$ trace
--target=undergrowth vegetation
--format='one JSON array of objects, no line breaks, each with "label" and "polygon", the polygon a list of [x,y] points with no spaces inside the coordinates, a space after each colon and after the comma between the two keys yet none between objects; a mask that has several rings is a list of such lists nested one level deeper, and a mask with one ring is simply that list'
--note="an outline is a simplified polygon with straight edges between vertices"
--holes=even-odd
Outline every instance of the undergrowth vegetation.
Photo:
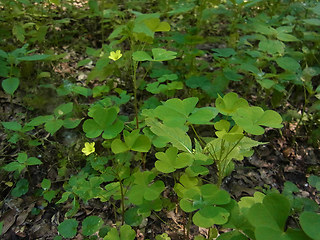
[{"label": "undergrowth vegetation", "polygon": [[[0,220],[0,231],[6,238],[11,226],[4,214],[18,198],[30,202],[27,214],[33,220],[54,208],[51,233],[38,239],[94,239],[115,240],[151,239],[164,240],[172,239],[265,240],[276,239],[291,240],[320,240],[319,192],[312,197],[302,196],[294,183],[284,180],[284,186],[257,186],[252,195],[233,196],[225,183],[232,180],[232,175],[243,160],[254,155],[256,147],[268,144],[270,138],[281,138],[285,128],[293,131],[292,145],[298,144],[302,136],[313,149],[319,149],[320,129],[320,54],[320,3],[315,1],[273,0],[230,0],[140,1],[70,0],[2,0],[0,4],[0,28],[1,130],[0,171],[2,216]],[[320,191],[319,161],[307,168],[308,183],[315,191]],[[20,233],[24,239],[37,239],[31,230],[28,237]],[[151,225],[162,223],[168,228],[156,229]],[[181,232],[171,231],[179,225]]]}]

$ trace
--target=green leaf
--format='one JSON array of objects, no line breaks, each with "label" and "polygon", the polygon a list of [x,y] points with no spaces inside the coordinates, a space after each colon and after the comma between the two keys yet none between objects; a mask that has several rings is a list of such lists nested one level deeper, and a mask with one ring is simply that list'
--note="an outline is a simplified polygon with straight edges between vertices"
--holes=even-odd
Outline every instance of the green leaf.
[{"label": "green leaf", "polygon": [[320,240],[320,230],[319,232],[320,226],[320,215],[314,212],[309,212],[305,211],[300,215],[299,219],[301,226],[304,232],[310,237],[315,240]]},{"label": "green leaf", "polygon": [[240,232],[237,230],[233,230],[233,231],[220,234],[218,238],[216,239],[219,240],[248,240],[248,238]]},{"label": "green leaf", "polygon": [[186,153],[182,153],[178,155],[178,149],[173,147],[171,147],[167,149],[165,153],[161,152],[157,152],[155,155],[157,159],[160,159],[154,163],[157,170],[164,173],[168,173],[173,172],[177,169],[183,168],[192,164],[193,160],[192,156],[190,154]]},{"label": "green leaf", "polygon": [[27,179],[20,179],[17,183],[14,189],[12,190],[11,195],[15,197],[20,197],[28,192],[29,188],[29,183]]},{"label": "green leaf", "polygon": [[151,131],[158,136],[163,137],[165,138],[167,142],[171,142],[173,146],[179,149],[180,150],[187,152],[192,153],[192,146],[191,141],[188,135],[182,129],[169,127],[166,126],[153,119],[146,119],[146,123],[150,126]]},{"label": "green leaf", "polygon": [[136,61],[152,61],[152,59],[150,55],[144,51],[137,51],[133,53],[132,56],[133,60]]},{"label": "green leaf", "polygon": [[91,138],[95,138],[99,136],[103,131],[100,127],[97,122],[92,119],[87,119],[83,124],[83,130],[86,134],[86,137]]},{"label": "green leaf", "polygon": [[236,124],[241,127],[247,132],[256,135],[260,135],[264,133],[264,130],[260,125],[268,127],[279,128],[280,128],[284,125],[281,124],[282,120],[282,117],[276,112],[271,110],[263,111],[263,109],[259,107],[248,107],[244,108],[241,108],[237,109],[236,113],[232,117]]},{"label": "green leaf", "polygon": [[25,167],[25,165],[21,163],[15,161],[13,162],[12,162],[2,167],[4,170],[9,172],[14,171],[18,171],[20,173]]},{"label": "green leaf", "polygon": [[36,165],[41,165],[42,163],[38,158],[34,157],[31,157],[27,159],[26,164],[27,166]]},{"label": "green leaf", "polygon": [[320,19],[314,18],[309,18],[311,19],[306,19],[302,20],[304,21],[304,23],[315,26],[320,26]]},{"label": "green leaf", "polygon": [[20,131],[22,128],[21,124],[20,124],[17,122],[2,122],[0,123],[4,126],[3,127],[9,130],[18,131]]},{"label": "green leaf", "polygon": [[44,192],[43,197],[43,198],[49,202],[49,204],[56,195],[58,191],[52,190],[51,190],[49,191]]},{"label": "green leaf", "polygon": [[80,86],[73,86],[72,89],[73,92],[81,95],[85,97],[88,97],[92,95],[92,91],[91,89]]},{"label": "green leaf", "polygon": [[52,135],[60,129],[63,125],[64,121],[60,119],[54,119],[47,121],[45,124],[45,130],[51,134]]},{"label": "green leaf", "polygon": [[282,58],[278,58],[275,60],[279,66],[285,70],[292,72],[296,72],[301,68],[299,63],[294,59],[289,57],[280,57]]},{"label": "green leaf", "polygon": [[89,216],[84,219],[82,223],[82,232],[85,236],[89,236],[94,234],[94,233],[98,232],[100,228],[103,224],[103,220],[100,217],[96,216]]},{"label": "green leaf", "polygon": [[238,98],[238,96],[236,93],[230,92],[223,97],[223,98],[220,96],[219,95],[215,102],[216,106],[220,113],[227,115],[234,115],[238,108],[242,108],[247,107],[249,106],[247,101],[246,100],[242,98]]},{"label": "green leaf", "polygon": [[61,223],[59,224],[58,229],[59,233],[65,238],[73,238],[76,234],[77,233],[78,221],[74,219],[66,219]]},{"label": "green leaf", "polygon": [[123,142],[119,139],[115,139],[115,141],[114,139],[111,145],[111,148],[112,152],[116,154],[128,151],[129,150],[131,149]]},{"label": "green leaf", "polygon": [[277,38],[281,41],[288,42],[292,42],[301,41],[293,35],[281,32],[277,34]]},{"label": "green leaf", "polygon": [[278,54],[282,54],[284,53],[285,45],[281,41],[275,40],[265,39],[267,40],[261,40],[259,43],[259,49],[264,52],[266,52],[272,55],[278,53]]},{"label": "green leaf", "polygon": [[193,219],[194,224],[200,227],[206,228],[210,228],[212,225],[216,224],[221,225],[226,223],[230,214],[226,209],[219,207],[212,206],[208,206],[201,209],[197,212],[194,215],[192,219]]},{"label": "green leaf", "polygon": [[154,48],[152,49],[153,57],[153,61],[166,61],[171,60],[176,58],[177,53],[172,51],[168,51],[164,49],[160,48]]},{"label": "green leaf", "polygon": [[48,179],[43,179],[43,181],[41,183],[41,187],[45,190],[46,190],[50,189],[51,185],[51,181]]},{"label": "green leaf", "polygon": [[192,124],[212,124],[210,121],[217,116],[219,112],[217,108],[211,107],[204,107],[202,108],[196,108],[188,118],[187,121]]},{"label": "green leaf", "polygon": [[120,237],[117,229],[113,228],[108,232],[107,236],[104,237],[104,240],[134,240],[136,235],[135,231],[128,225],[124,225],[120,227]]},{"label": "green leaf", "polygon": [[3,228],[3,223],[5,222],[1,221],[0,224],[0,236],[2,234]]},{"label": "green leaf", "polygon": [[56,108],[55,107],[54,113],[57,118],[58,118],[67,114],[71,112],[72,112],[73,108],[73,104],[72,102],[68,102],[70,103],[62,104]]},{"label": "green leaf", "polygon": [[16,91],[19,86],[20,81],[19,80],[19,79],[14,77],[12,78],[8,78],[3,80],[2,82],[2,86],[5,92],[11,95]]},{"label": "green leaf", "polygon": [[26,34],[24,29],[21,23],[17,24],[15,24],[12,29],[12,33],[19,41],[23,43],[25,39],[25,34]]},{"label": "green leaf", "polygon": [[315,187],[319,192],[320,190],[320,178],[319,176],[311,175],[308,179],[308,183],[313,187]]},{"label": "green leaf", "polygon": [[44,116],[39,116],[34,118],[28,123],[26,124],[29,126],[38,126],[49,121],[50,120],[52,120],[54,118],[53,115],[48,115]]},{"label": "green leaf", "polygon": [[44,54],[41,54],[37,55],[25,56],[17,58],[17,60],[22,61],[38,61],[47,59],[51,56],[49,55]]},{"label": "green leaf", "polygon": [[66,129],[71,129],[75,128],[81,123],[82,119],[77,119],[67,118],[69,119],[65,119],[63,123],[63,127],[68,128]]}]

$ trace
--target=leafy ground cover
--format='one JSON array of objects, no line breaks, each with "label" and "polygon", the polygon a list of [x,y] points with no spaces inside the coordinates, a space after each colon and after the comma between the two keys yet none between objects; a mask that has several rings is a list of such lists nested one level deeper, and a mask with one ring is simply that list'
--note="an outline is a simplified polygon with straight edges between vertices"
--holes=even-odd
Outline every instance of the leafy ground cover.
[{"label": "leafy ground cover", "polygon": [[0,160],[1,206],[0,229],[1,239],[101,239],[108,240],[127,239],[171,239],[266,240],[271,239],[298,240],[320,240],[319,190],[320,88],[319,81],[320,5],[317,1],[205,0],[172,1],[36,0],[17,0],[13,1],[0,1],[0,69],[1,89]]}]

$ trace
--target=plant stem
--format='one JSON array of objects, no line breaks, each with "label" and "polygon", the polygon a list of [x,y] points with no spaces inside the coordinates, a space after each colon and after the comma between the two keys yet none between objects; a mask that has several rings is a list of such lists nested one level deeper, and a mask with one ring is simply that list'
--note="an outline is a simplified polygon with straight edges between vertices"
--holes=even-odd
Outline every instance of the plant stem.
[{"label": "plant stem", "polygon": [[124,194],[122,181],[120,179],[120,183],[121,199],[121,218],[122,218],[121,220],[123,226],[124,223]]},{"label": "plant stem", "polygon": [[138,65],[138,62],[137,62],[133,60],[133,84],[134,90],[133,88],[134,92],[134,104],[135,112],[136,124],[136,128],[139,129],[138,111],[138,107],[137,94],[137,90],[136,77],[136,73]]}]

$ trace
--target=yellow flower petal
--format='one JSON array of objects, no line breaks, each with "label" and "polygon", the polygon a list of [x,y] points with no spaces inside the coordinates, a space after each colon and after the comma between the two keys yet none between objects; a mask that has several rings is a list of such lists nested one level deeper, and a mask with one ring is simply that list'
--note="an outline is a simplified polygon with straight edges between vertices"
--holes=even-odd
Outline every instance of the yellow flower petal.
[{"label": "yellow flower petal", "polygon": [[117,52],[112,51],[111,53],[110,51],[109,59],[111,59],[115,61],[116,61],[122,57],[121,51],[119,50],[115,51]]},{"label": "yellow flower petal", "polygon": [[94,142],[92,143],[87,142],[86,141],[85,146],[82,150],[83,153],[87,156],[94,152],[95,152],[95,146],[94,148],[95,143]]}]

